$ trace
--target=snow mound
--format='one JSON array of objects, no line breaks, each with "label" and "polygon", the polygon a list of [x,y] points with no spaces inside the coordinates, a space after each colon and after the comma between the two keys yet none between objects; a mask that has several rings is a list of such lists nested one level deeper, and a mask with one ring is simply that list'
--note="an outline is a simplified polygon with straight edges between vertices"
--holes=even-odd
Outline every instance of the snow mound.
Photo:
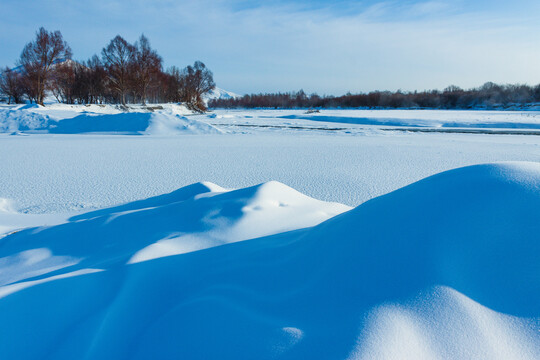
[{"label": "snow mound", "polygon": [[134,112],[97,115],[82,114],[70,119],[61,120],[53,124],[49,125],[49,132],[67,134],[90,133],[140,134],[155,135],[189,134],[218,133],[221,131],[211,125],[167,112],[150,112],[146,113]]},{"label": "snow mound", "polygon": [[[327,222],[318,229],[312,239],[321,243],[328,241],[330,235],[335,238],[349,238],[354,234],[358,241],[326,244],[343,261],[342,253],[356,254],[348,261],[356,263],[355,270],[381,274],[365,279],[371,281],[374,288],[383,280],[385,284],[381,291],[391,284],[393,296],[400,296],[410,292],[412,285],[441,284],[452,287],[493,310],[516,315],[529,315],[538,313],[540,300],[540,281],[538,264],[540,223],[538,219],[540,208],[540,163],[501,163],[466,167],[438,174],[383,196],[371,200],[342,216]],[[392,261],[379,261],[384,258]]]},{"label": "snow mound", "polygon": [[[143,134],[150,135],[206,134],[215,134],[222,133],[219,129],[202,121],[191,119],[181,115],[183,109],[178,109],[171,106],[166,108],[160,107],[158,111],[104,113],[78,112],[74,113],[75,110],[80,110],[80,106],[74,110],[64,106],[57,110],[53,108],[44,110],[27,106],[12,110],[0,109],[0,132],[15,132],[19,131],[64,134],[99,133],[135,135]],[[58,116],[54,119],[45,114],[47,111]],[[72,113],[76,116],[65,119],[61,116],[68,116]]]},{"label": "snow mound", "polygon": [[[473,166],[441,173],[367,202],[350,211],[341,205],[316,201],[276,181],[230,192],[208,184],[196,184],[177,192],[75,218],[65,225],[21,231],[3,238],[0,249],[0,274],[28,261],[28,277],[0,286],[0,352],[5,358],[106,359],[131,358],[316,359],[443,359],[447,358],[536,359],[540,357],[540,273],[538,265],[540,222],[540,163],[505,163]],[[36,276],[40,260],[56,270]],[[234,242],[200,251],[192,250]],[[18,266],[19,275],[26,270]]]},{"label": "snow mound", "polygon": [[145,133],[149,135],[159,135],[182,134],[215,134],[222,133],[222,131],[215,127],[207,123],[171,113],[159,112],[150,115],[150,119],[148,127],[145,129]]},{"label": "snow mound", "polygon": [[[227,190],[211,183],[198,183],[177,190],[171,193],[110,208],[95,211],[72,217],[67,224],[45,228],[24,230],[4,238],[0,259],[6,256],[16,258],[26,251],[39,248],[46,244],[51,254],[69,254],[69,266],[73,265],[72,259],[79,259],[80,266],[115,266],[183,253],[315,225],[350,208],[344,205],[319,201],[308,197],[278,182],[271,182],[247,188],[236,190]],[[47,267],[64,267],[64,263],[53,263]],[[10,269],[0,267],[3,272]]]},{"label": "snow mound", "polygon": [[213,193],[220,193],[230,191],[210,182],[201,182],[186,186],[169,193],[117,206],[89,212],[72,217],[70,220],[75,221],[92,218],[113,213],[118,213],[159,207],[168,204],[185,201],[199,195],[205,194],[210,195]]},{"label": "snow mound", "polygon": [[12,110],[10,109],[4,109],[0,108],[0,133],[14,133],[20,131],[26,131],[37,130],[45,128],[49,121],[49,117],[46,115],[36,113],[26,110],[26,108]]}]

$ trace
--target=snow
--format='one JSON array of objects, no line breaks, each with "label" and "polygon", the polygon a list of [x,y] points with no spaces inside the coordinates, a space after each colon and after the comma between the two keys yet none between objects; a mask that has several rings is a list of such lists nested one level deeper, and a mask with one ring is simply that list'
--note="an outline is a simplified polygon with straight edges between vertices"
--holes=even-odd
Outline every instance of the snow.
[{"label": "snow", "polygon": [[322,113],[307,115],[284,115],[283,119],[301,119],[313,121],[345,123],[364,125],[374,125],[420,127],[465,128],[515,128],[540,129],[540,114],[537,112],[519,112],[487,111],[480,114],[474,111],[447,111],[443,112],[435,110],[416,110],[411,111],[395,110],[387,110],[383,111],[373,110],[352,110],[344,113],[337,111],[326,111]]},{"label": "snow", "polygon": [[49,121],[49,117],[46,115],[39,114],[22,109],[0,109],[0,133],[11,133],[19,131],[23,131],[40,129],[46,127]]},{"label": "snow", "polygon": [[32,105],[0,106],[0,132],[30,131],[71,133],[102,132],[121,134],[153,134],[155,130],[159,135],[183,133],[217,132],[216,126],[230,132],[245,132],[253,129],[305,130],[333,131],[342,134],[364,134],[368,131],[399,130],[417,131],[421,129],[440,131],[452,131],[475,130],[484,132],[491,130],[522,131],[520,132],[540,134],[540,111],[463,111],[419,110],[323,110],[319,113],[308,114],[303,110],[217,110],[199,116],[180,104],[164,104],[144,106],[138,105],[129,105],[125,107],[109,105],[70,105],[53,103],[46,106]]},{"label": "snow", "polygon": [[[65,224],[39,229],[23,230],[2,239],[2,257],[9,256],[8,269],[21,257],[23,265],[34,265],[53,256],[67,256],[79,262],[61,267],[67,260],[57,259],[57,269],[35,277],[33,267],[25,279],[0,287],[0,314],[0,352],[8,358],[27,359],[39,357],[104,359],[133,358],[336,358],[391,359],[446,358],[535,359],[540,356],[539,317],[540,288],[537,260],[539,251],[537,211],[540,207],[540,165],[536,163],[503,163],[472,166],[441,173],[360,205],[353,210],[311,199],[275,181],[252,188],[227,191],[214,185],[198,184],[166,196],[74,217]],[[241,242],[199,250],[186,250],[177,254],[153,252],[151,257],[132,262],[134,253],[177,235],[178,246],[186,234],[209,239],[220,235],[225,242]],[[33,347],[20,346],[31,338]]]},{"label": "snow", "polygon": [[509,111],[447,110],[324,110],[314,114],[306,114],[306,110],[215,110],[215,123],[243,125],[275,125],[302,126],[355,129],[363,128],[367,126],[390,127],[399,128],[403,127],[412,128],[431,128],[440,129],[451,128],[500,129],[521,129],[536,130],[540,129],[540,111]]},{"label": "snow", "polygon": [[438,172],[462,166],[497,161],[540,161],[540,137],[530,136],[444,134],[391,133],[374,133],[361,136],[306,132],[287,132],[280,130],[245,134],[204,134],[179,137],[88,135],[62,135],[50,134],[23,136],[0,136],[0,198],[12,199],[14,208],[20,212],[37,214],[89,210],[159,195],[202,180],[216,183],[228,188],[240,188],[276,180],[314,198],[356,206],[363,202]]},{"label": "snow", "polygon": [[191,134],[220,134],[222,131],[215,127],[204,122],[203,122],[172,114],[160,113],[155,114],[151,114],[148,122],[148,126],[144,130],[146,134],[153,135]]},{"label": "snow", "polygon": [[[378,124],[343,123],[344,119],[369,117],[355,110],[321,111],[324,120],[305,118],[302,110],[217,111],[197,116],[178,104],[143,107],[56,105],[0,106],[0,190],[0,354],[7,359],[281,358],[358,359],[445,359],[449,358],[532,359],[540,358],[540,279],[539,275],[540,139],[536,134],[537,112],[444,112],[400,111],[369,114]],[[451,123],[481,132],[472,134],[443,132],[417,133],[410,128],[443,129]],[[495,135],[487,125],[506,131],[510,123],[520,124],[520,135]],[[385,116],[402,123],[383,125]]]},{"label": "snow", "polygon": [[535,337],[533,325],[522,319],[495,312],[475,302],[451,288],[438,286],[412,301],[402,304],[387,304],[379,306],[368,314],[367,325],[363,328],[355,347],[348,357],[350,359],[442,359],[452,358],[485,359],[535,359],[538,355],[538,341]]},{"label": "snow", "polygon": [[[220,133],[221,131],[213,126],[181,115],[182,111],[170,107],[165,109],[159,105],[159,110],[155,112],[152,107],[131,109],[136,111],[123,112],[111,106],[100,109],[95,106],[85,107],[66,106],[59,104],[55,106],[44,108],[36,105],[32,105],[11,109],[0,109],[0,132],[17,133],[18,131],[63,134],[100,133],[137,135],[141,134],[154,135],[166,135],[183,134]],[[90,113],[90,108],[99,111]],[[76,111],[85,108],[85,111]]]}]

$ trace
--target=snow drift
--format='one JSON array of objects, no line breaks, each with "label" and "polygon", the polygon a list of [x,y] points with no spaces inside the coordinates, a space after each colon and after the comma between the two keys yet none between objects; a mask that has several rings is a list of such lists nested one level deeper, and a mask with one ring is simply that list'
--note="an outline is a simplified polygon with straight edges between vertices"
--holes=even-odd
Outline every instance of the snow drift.
[{"label": "snow drift", "polygon": [[108,113],[89,113],[83,112],[73,117],[67,118],[54,119],[47,115],[47,111],[37,112],[33,108],[28,109],[24,107],[17,109],[0,109],[0,132],[30,132],[64,134],[101,133],[135,135],[143,134],[150,135],[201,134],[216,134],[222,132],[212,125],[177,114],[174,110],[168,109],[152,112],[126,112]]},{"label": "snow drift", "polygon": [[0,274],[4,274],[0,291],[0,353],[7,359],[52,358],[56,359],[239,358],[397,359],[444,358],[535,359],[540,356],[540,282],[539,255],[540,163],[509,163],[473,166],[441,173],[371,201],[307,229],[348,208],[311,199],[276,182],[230,192],[208,183],[195,184],[166,195],[74,217],[64,225],[23,230],[0,240]]},{"label": "snow drift", "polygon": [[221,133],[218,129],[208,124],[170,113],[163,112],[145,113],[130,112],[117,114],[95,115],[91,116],[84,114],[78,116],[70,119],[65,119],[49,125],[49,133],[73,134],[82,133],[101,133],[134,134],[164,135],[188,133],[186,134]]},{"label": "snow drift", "polygon": [[47,128],[50,119],[47,115],[31,112],[24,109],[0,109],[0,133],[11,133],[19,131],[26,131]]}]

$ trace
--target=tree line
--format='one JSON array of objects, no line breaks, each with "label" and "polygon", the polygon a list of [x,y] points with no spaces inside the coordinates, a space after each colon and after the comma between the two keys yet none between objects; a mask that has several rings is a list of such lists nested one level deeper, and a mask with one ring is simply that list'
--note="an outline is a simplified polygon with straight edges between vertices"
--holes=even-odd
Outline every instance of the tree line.
[{"label": "tree line", "polygon": [[140,103],[144,105],[148,103],[183,102],[194,110],[207,110],[202,96],[215,88],[212,72],[200,61],[181,69],[173,65],[164,72],[162,57],[151,46],[148,38],[143,35],[132,45],[119,35],[114,38],[102,50],[100,56],[96,55],[85,61],[73,61],[71,49],[59,31],[50,32],[41,27],[37,32],[34,40],[25,45],[15,68],[4,67],[0,73],[0,94],[4,95],[9,103],[20,103],[27,100],[43,105],[47,94],[51,94],[60,102],[70,104],[117,104]]},{"label": "tree line", "polygon": [[441,91],[437,90],[406,92],[375,91],[363,94],[348,94],[341,96],[320,96],[316,94],[307,95],[303,90],[297,92],[283,93],[257,94],[246,95],[240,98],[222,99],[214,99],[209,102],[209,107],[214,108],[376,108],[415,108],[444,109],[503,108],[513,106],[523,106],[528,104],[540,102],[540,85],[535,86],[521,85],[500,85],[490,82],[479,87],[467,90],[462,89],[456,86],[450,86]]}]

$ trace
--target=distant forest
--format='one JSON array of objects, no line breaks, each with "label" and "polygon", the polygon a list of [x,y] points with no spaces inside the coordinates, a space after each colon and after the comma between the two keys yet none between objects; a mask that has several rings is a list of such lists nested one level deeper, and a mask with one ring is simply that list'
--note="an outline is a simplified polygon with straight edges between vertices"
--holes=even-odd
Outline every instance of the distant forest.
[{"label": "distant forest", "polygon": [[112,104],[143,103],[183,102],[195,110],[206,110],[202,96],[215,88],[212,72],[200,61],[181,69],[174,66],[164,71],[161,56],[151,47],[148,39],[143,35],[132,45],[119,35],[101,50],[101,56],[95,55],[86,61],[73,62],[71,49],[59,31],[50,32],[41,27],[36,34],[35,40],[25,45],[15,68],[4,67],[0,72],[0,93],[9,102],[19,103],[27,100],[43,105],[46,94],[51,94],[60,102],[71,104],[99,104],[108,103]]},{"label": "distant forest", "polygon": [[522,107],[540,102],[540,85],[532,87],[527,85],[500,85],[489,82],[480,87],[467,90],[452,85],[442,91],[436,90],[417,92],[404,92],[376,91],[364,94],[348,94],[341,96],[320,96],[316,94],[307,95],[303,90],[290,93],[252,94],[237,98],[223,99],[214,99],[209,102],[209,107],[214,108],[279,108],[283,109],[296,108],[364,108],[380,109],[397,108],[455,109],[470,109],[481,108],[488,109]]}]

